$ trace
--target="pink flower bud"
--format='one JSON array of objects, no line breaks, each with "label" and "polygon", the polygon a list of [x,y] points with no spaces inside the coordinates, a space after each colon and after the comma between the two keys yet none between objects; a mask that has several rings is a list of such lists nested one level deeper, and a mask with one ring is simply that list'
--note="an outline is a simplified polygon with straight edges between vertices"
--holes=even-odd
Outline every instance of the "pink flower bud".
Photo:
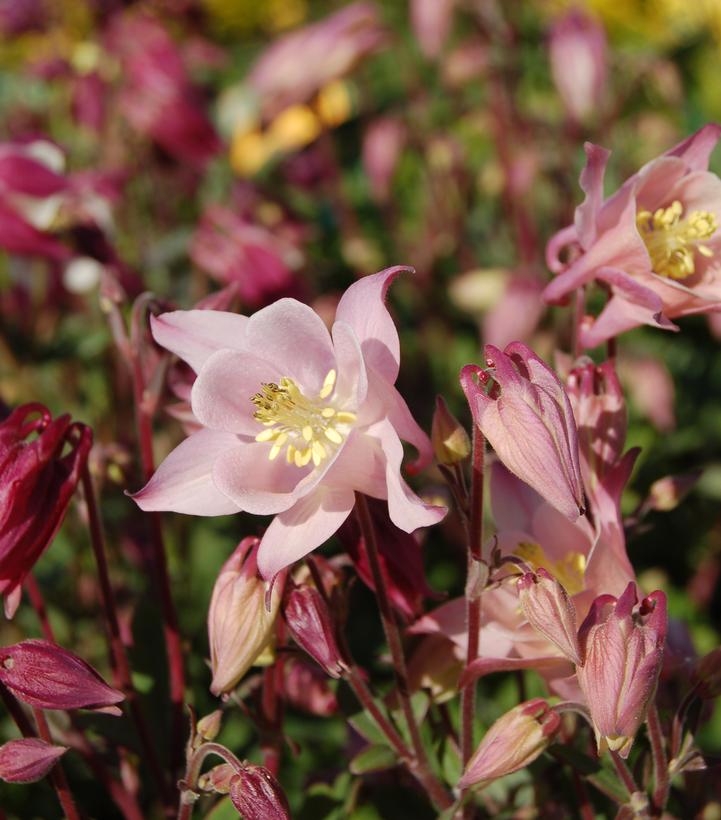
[{"label": "pink flower bud", "polygon": [[519,597],[522,611],[531,626],[558,647],[563,654],[576,664],[581,664],[581,658],[577,635],[576,609],[564,587],[541,566],[536,572],[528,572],[521,577],[518,582]]},{"label": "pink flower bud", "polygon": [[24,579],[53,539],[62,521],[87,459],[92,442],[92,431],[83,425],[75,423],[66,415],[53,420],[48,410],[40,404],[26,404],[16,409],[0,425],[0,592],[5,598],[5,614],[11,618],[19,603]]},{"label": "pink flower bud", "polygon": [[560,716],[542,699],[535,699],[516,706],[500,718],[490,727],[470,761],[459,783],[461,789],[476,785],[482,785],[523,768],[531,763],[548,747],[560,725]]},{"label": "pink flower bud", "polygon": [[198,786],[202,791],[214,792],[222,794],[228,794],[233,780],[237,775],[236,769],[228,763],[223,763],[215,766],[199,777],[198,782]]},{"label": "pink flower bud", "polygon": [[284,577],[279,578],[274,585],[270,601],[270,611],[266,607],[266,584],[258,572],[257,559],[259,540],[251,537],[243,539],[220,571],[213,590],[208,615],[208,627],[213,677],[210,689],[213,694],[218,695],[231,691],[257,658],[271,644],[275,620],[278,612]]},{"label": "pink flower bud", "polygon": [[553,79],[569,117],[577,121],[583,121],[596,112],[602,103],[607,79],[606,38],[603,28],[584,12],[574,9],[567,13],[554,24],[550,37],[550,59]]},{"label": "pink flower bud", "polygon": [[84,708],[118,716],[122,712],[115,704],[124,700],[124,695],[119,691],[107,685],[94,669],[82,659],[57,645],[41,640],[27,640],[14,645],[0,648],[0,682],[9,688],[18,699],[31,706],[39,708],[64,710]]},{"label": "pink flower bud", "polygon": [[67,747],[54,746],[39,738],[24,738],[10,741],[0,746],[0,779],[14,783],[29,783],[39,781],[51,770],[59,758],[67,751]]},{"label": "pink flower bud", "polygon": [[318,666],[303,657],[288,657],[283,664],[283,695],[295,708],[320,717],[327,717],[334,714],[338,711],[338,703],[335,695],[329,685],[328,678]]},{"label": "pink flower bud", "polygon": [[577,668],[578,681],[587,701],[594,724],[599,753],[608,748],[619,753],[623,758],[627,757],[637,731],[645,718],[647,707],[654,693],[662,664],[667,626],[666,595],[659,591],[653,592],[636,608],[637,597],[635,584],[630,582],[622,595],[617,599],[610,595],[599,596],[593,603],[586,618],[579,631],[579,637],[584,663]]},{"label": "pink flower bud", "polygon": [[290,820],[290,811],[286,797],[279,783],[267,768],[247,764],[231,783],[230,788],[231,801],[235,807],[246,820]]},{"label": "pink flower bud", "polygon": [[317,589],[308,586],[294,588],[287,598],[283,613],[291,635],[298,644],[319,664],[330,677],[341,678],[344,665],[335,639],[333,619],[325,601]]},{"label": "pink flower bud", "polygon": [[486,369],[469,364],[461,370],[460,380],[475,421],[505,466],[534,489],[573,522],[584,512],[576,426],[569,400],[558,377],[530,348],[519,342],[514,342],[501,351],[493,345],[485,345]]}]

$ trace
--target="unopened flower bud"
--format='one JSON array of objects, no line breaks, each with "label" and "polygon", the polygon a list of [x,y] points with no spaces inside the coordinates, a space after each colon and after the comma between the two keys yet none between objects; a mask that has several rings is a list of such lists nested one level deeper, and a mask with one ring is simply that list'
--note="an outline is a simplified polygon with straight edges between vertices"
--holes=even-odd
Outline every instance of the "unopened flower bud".
[{"label": "unopened flower bud", "polygon": [[232,781],[237,775],[237,771],[234,767],[227,763],[223,763],[213,767],[198,778],[198,788],[203,791],[224,794],[229,794]]},{"label": "unopened flower bud", "polygon": [[223,714],[222,710],[216,710],[211,713],[203,717],[197,722],[196,729],[196,733],[199,739],[203,741],[213,741],[220,732]]},{"label": "unopened flower bud", "polygon": [[468,764],[459,784],[461,789],[486,783],[516,771],[530,764],[548,747],[560,726],[560,717],[544,699],[535,699],[523,703],[512,709],[500,718],[491,726]]},{"label": "unopened flower bud", "polygon": [[701,476],[701,470],[690,473],[664,477],[654,482],[651,486],[646,504],[651,509],[665,512],[675,509],[684,497],[693,487]]},{"label": "unopened flower bud", "polygon": [[210,689],[213,694],[220,695],[231,691],[246,672],[270,644],[273,636],[273,629],[279,606],[284,578],[280,576],[274,585],[268,609],[266,605],[266,583],[258,572],[257,559],[259,541],[255,538],[245,538],[239,545],[220,571],[213,590],[208,615],[208,626],[213,678]]},{"label": "unopened flower bud", "polygon": [[534,572],[525,573],[518,581],[519,598],[522,611],[530,625],[555,645],[570,660],[577,665],[581,663],[581,655],[577,635],[577,627],[575,606],[564,588],[548,571],[541,567]]},{"label": "unopened flower bud", "polygon": [[122,712],[115,704],[124,700],[124,695],[119,691],[107,685],[94,669],[82,659],[57,645],[41,640],[27,640],[11,646],[0,648],[0,682],[9,688],[18,699],[31,706],[43,709],[54,709],[63,710],[84,708],[118,716]]},{"label": "unopened flower bud", "polygon": [[471,444],[470,439],[465,429],[449,410],[443,397],[439,395],[436,399],[436,408],[433,416],[431,437],[435,455],[438,462],[443,465],[451,465],[461,462],[468,458],[471,452]]},{"label": "unopened flower bud", "polygon": [[284,616],[290,632],[295,641],[321,666],[328,675],[334,678],[340,678],[342,674],[343,664],[336,642],[332,617],[325,601],[317,589],[308,586],[294,588],[287,599],[284,609]]},{"label": "unopened flower bud", "polygon": [[286,797],[279,783],[267,768],[248,764],[232,781],[230,787],[230,797],[234,806],[246,820],[290,820],[290,811]]},{"label": "unopened flower bud", "polygon": [[699,697],[705,700],[713,699],[721,695],[721,646],[698,660],[692,673],[692,679],[696,685],[696,691]]},{"label": "unopened flower bud", "polygon": [[59,758],[67,751],[67,747],[55,746],[39,738],[23,738],[9,741],[0,747],[0,779],[13,783],[30,783],[39,781],[51,770]]}]

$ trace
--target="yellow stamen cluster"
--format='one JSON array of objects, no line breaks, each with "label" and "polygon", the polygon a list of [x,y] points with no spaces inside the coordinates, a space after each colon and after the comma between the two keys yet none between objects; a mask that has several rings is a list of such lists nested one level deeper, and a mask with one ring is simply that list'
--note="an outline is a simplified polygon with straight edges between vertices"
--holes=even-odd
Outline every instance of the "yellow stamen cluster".
[{"label": "yellow stamen cluster", "polygon": [[584,577],[586,566],[586,556],[579,552],[571,552],[558,561],[549,561],[542,547],[536,543],[523,542],[519,544],[513,553],[531,566],[535,570],[542,567],[552,574],[563,586],[570,596],[582,592],[585,586]]},{"label": "yellow stamen cluster", "polygon": [[268,459],[275,460],[285,447],[287,462],[303,468],[312,461],[316,467],[343,442],[356,418],[355,413],[339,410],[325,402],[333,392],[337,375],[335,370],[330,370],[316,399],[310,399],[305,396],[292,378],[282,377],[279,384],[271,383],[262,384],[262,390],[250,399],[258,408],[253,417],[267,428],[256,436],[257,442],[272,442]]},{"label": "yellow stamen cluster", "polygon": [[719,227],[716,217],[712,212],[695,210],[683,219],[683,205],[676,199],[668,208],[660,208],[655,211],[641,210],[637,213],[637,227],[649,253],[655,273],[676,280],[683,280],[694,274],[696,270],[694,252],[698,251],[702,255],[708,257],[713,256],[713,251],[701,243],[711,237]]}]

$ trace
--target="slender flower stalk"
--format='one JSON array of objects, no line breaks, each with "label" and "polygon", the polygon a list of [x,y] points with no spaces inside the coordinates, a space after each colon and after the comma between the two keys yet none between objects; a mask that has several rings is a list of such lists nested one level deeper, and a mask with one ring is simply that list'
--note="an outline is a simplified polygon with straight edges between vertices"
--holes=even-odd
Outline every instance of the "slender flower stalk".
[{"label": "slender flower stalk", "polygon": [[648,733],[651,746],[654,770],[654,791],[652,797],[653,807],[658,816],[662,815],[668,800],[670,784],[668,758],[665,749],[664,739],[658,709],[654,701],[649,707],[647,718]]},{"label": "slender flower stalk", "polygon": [[394,617],[384,576],[381,569],[375,532],[365,496],[359,493],[357,497],[357,513],[359,524],[364,538],[373,576],[382,624],[391,653],[399,698],[411,739],[414,757],[413,764],[413,772],[426,790],[430,798],[437,807],[443,809],[449,808],[453,801],[431,770],[415,716],[411,705],[406,663],[399,629]]},{"label": "slender flower stalk", "polygon": [[[55,789],[67,820],[80,820],[80,816],[67,780],[61,761],[58,761],[48,775]],[[39,737],[51,745],[55,745],[46,719],[42,709],[32,708],[37,727]]]}]

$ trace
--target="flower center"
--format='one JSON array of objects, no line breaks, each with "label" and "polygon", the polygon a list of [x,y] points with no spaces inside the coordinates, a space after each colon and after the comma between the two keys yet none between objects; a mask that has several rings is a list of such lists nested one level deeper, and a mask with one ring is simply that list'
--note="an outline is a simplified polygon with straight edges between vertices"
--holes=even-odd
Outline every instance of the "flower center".
[{"label": "flower center", "polygon": [[696,273],[694,251],[706,257],[712,257],[713,251],[701,243],[711,237],[717,231],[718,223],[715,215],[707,211],[693,211],[683,219],[683,207],[680,201],[676,200],[669,207],[657,209],[654,213],[647,210],[639,210],[636,219],[637,227],[649,253],[655,273],[677,280],[682,280]]},{"label": "flower center", "polygon": [[264,383],[260,392],[250,399],[258,408],[253,417],[267,428],[256,436],[257,442],[272,442],[268,459],[275,460],[284,448],[287,462],[300,467],[305,466],[312,460],[316,467],[337,448],[348,434],[357,416],[353,413],[337,409],[325,402],[334,389],[337,374],[335,370],[330,370],[316,399],[310,399],[304,395],[294,380],[288,377],[281,378],[279,384]]},{"label": "flower center", "polygon": [[514,549],[514,554],[521,558],[535,570],[542,567],[552,574],[563,586],[570,596],[582,592],[585,587],[584,577],[586,565],[586,556],[579,552],[571,552],[558,561],[549,561],[542,547],[536,543],[522,542]]}]

